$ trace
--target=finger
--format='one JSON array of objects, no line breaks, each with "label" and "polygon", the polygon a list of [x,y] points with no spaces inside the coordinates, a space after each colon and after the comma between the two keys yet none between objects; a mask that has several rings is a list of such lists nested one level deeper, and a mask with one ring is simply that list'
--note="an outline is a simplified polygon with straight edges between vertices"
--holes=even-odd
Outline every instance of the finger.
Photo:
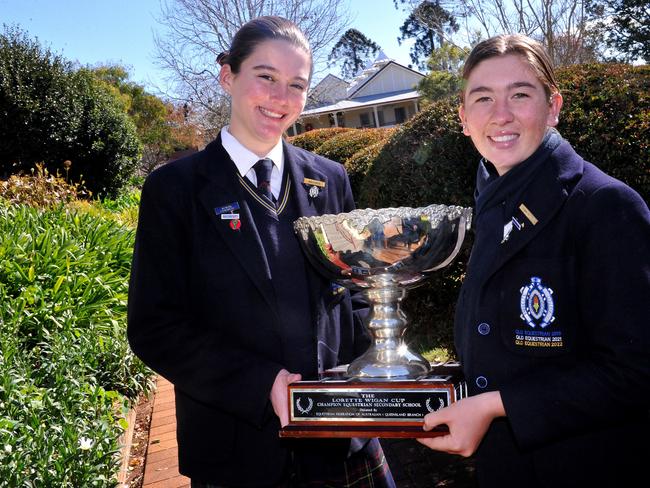
[{"label": "finger", "polygon": [[423,428],[425,431],[429,431],[435,427],[439,425],[444,424],[447,422],[444,416],[437,412],[427,414],[424,418]]},{"label": "finger", "polygon": [[416,438],[417,441],[433,450],[441,451],[445,452],[449,452],[449,435],[444,435],[442,436],[433,437],[425,438]]}]

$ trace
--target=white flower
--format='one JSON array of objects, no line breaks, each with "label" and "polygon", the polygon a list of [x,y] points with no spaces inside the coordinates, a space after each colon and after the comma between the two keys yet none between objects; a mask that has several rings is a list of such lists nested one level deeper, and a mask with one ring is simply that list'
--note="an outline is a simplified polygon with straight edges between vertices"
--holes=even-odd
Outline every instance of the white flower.
[{"label": "white flower", "polygon": [[13,449],[12,445],[6,444],[5,444],[4,448],[5,452],[10,453],[11,453]]},{"label": "white flower", "polygon": [[88,450],[92,448],[93,444],[93,440],[89,438],[84,437],[80,437],[79,440],[79,446],[81,450]]}]

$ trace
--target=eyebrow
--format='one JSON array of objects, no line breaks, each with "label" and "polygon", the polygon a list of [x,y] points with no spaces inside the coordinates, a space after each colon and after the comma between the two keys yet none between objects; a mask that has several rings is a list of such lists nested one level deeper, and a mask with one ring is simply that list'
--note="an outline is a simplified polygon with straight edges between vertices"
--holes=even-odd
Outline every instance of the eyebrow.
[{"label": "eyebrow", "polygon": [[[529,82],[525,81],[520,81],[509,84],[506,88],[510,90],[514,88],[520,88],[524,87],[529,88],[536,89],[535,85]],[[493,92],[493,89],[486,86],[479,86],[474,88],[469,91],[468,96],[474,93]]]},{"label": "eyebrow", "polygon": [[[260,64],[262,65],[256,65],[251,69],[259,71],[263,70],[270,71],[276,73],[279,71],[279,70],[272,66],[268,65]],[[295,76],[294,79],[297,80],[307,83],[308,81],[307,79],[301,76]]]}]

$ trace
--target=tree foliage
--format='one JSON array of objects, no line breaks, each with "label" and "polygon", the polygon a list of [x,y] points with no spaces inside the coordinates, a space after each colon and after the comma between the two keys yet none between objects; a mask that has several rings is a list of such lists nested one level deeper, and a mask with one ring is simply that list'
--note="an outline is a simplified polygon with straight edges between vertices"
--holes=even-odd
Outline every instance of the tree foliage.
[{"label": "tree foliage", "polygon": [[92,74],[121,100],[124,109],[136,126],[138,136],[144,147],[140,167],[140,173],[147,174],[157,166],[165,162],[174,152],[199,147],[202,143],[200,130],[192,121],[192,110],[189,104],[174,104],[167,102],[145,91],[144,87],[129,80],[129,74],[122,66],[103,66],[89,70]]},{"label": "tree foliage", "polygon": [[218,83],[218,66],[215,60],[219,53],[228,50],[235,33],[247,21],[263,15],[278,15],[294,21],[305,33],[310,42],[315,62],[326,60],[328,47],[341,36],[348,22],[343,0],[255,0],[161,0],[160,24],[166,29],[166,33],[155,39],[158,64],[169,73],[169,81],[173,83],[178,100],[194,104],[198,112],[205,114],[204,120],[206,124],[221,124],[230,110],[227,100]]},{"label": "tree foliage", "polygon": [[590,16],[589,6],[593,0],[458,0],[456,13],[471,23],[480,27],[480,37],[485,38],[504,33],[520,33],[541,41],[544,45],[556,66],[593,62],[599,58],[599,37]]},{"label": "tree foliage", "polygon": [[461,72],[464,61],[468,55],[467,51],[449,43],[445,43],[439,48],[434,50],[430,56],[427,62],[430,73],[421,80],[418,85],[418,92],[422,95],[424,102],[430,102],[444,98],[456,94],[460,91],[462,84]]},{"label": "tree foliage", "polygon": [[120,66],[115,65],[111,66],[102,66],[89,70],[100,82],[106,85],[107,90],[114,92],[117,98],[121,99],[125,111],[135,124],[139,138],[145,145],[159,140],[167,130],[166,121],[167,110],[164,102],[159,98],[146,92],[144,87],[129,80],[129,74],[126,69]]},{"label": "tree foliage", "polygon": [[371,56],[375,56],[380,49],[380,46],[356,29],[349,29],[341,37],[332,49],[328,58],[330,66],[337,63],[342,62],[340,72],[343,78],[350,79],[359,74],[363,67],[371,60]]},{"label": "tree foliage", "polygon": [[620,53],[623,59],[630,61],[640,59],[650,63],[650,3],[646,0],[595,0],[593,10],[595,17],[601,19],[597,24],[603,33],[606,44]]},{"label": "tree foliage", "polygon": [[73,181],[85,180],[85,186],[95,194],[114,195],[127,182],[135,169],[139,158],[140,146],[134,125],[124,112],[122,102],[86,70],[75,71],[71,63],[46,49],[17,28],[6,28],[0,39],[0,172],[5,176],[30,171],[41,161],[52,174],[65,173]]},{"label": "tree foliage", "polygon": [[410,58],[418,68],[424,70],[426,66],[426,60],[436,47],[441,47],[451,35],[459,30],[459,26],[453,14],[442,6],[439,0],[433,1],[423,1],[416,6],[400,28],[401,35],[397,38],[399,43],[409,39],[416,39],[410,50]]}]

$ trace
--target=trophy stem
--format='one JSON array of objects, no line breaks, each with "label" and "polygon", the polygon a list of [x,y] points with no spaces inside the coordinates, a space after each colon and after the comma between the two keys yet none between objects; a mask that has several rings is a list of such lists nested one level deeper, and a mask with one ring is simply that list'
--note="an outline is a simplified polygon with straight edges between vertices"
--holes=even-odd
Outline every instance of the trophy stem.
[{"label": "trophy stem", "polygon": [[387,273],[367,279],[373,286],[363,291],[370,304],[370,312],[366,325],[372,336],[372,344],[366,352],[350,364],[347,371],[347,376],[357,378],[382,378],[395,379],[416,378],[427,374],[430,370],[430,363],[418,353],[410,351],[404,342],[403,338],[407,323],[406,316],[400,308],[400,303],[406,294],[406,288],[398,286],[396,278],[392,275]]}]

